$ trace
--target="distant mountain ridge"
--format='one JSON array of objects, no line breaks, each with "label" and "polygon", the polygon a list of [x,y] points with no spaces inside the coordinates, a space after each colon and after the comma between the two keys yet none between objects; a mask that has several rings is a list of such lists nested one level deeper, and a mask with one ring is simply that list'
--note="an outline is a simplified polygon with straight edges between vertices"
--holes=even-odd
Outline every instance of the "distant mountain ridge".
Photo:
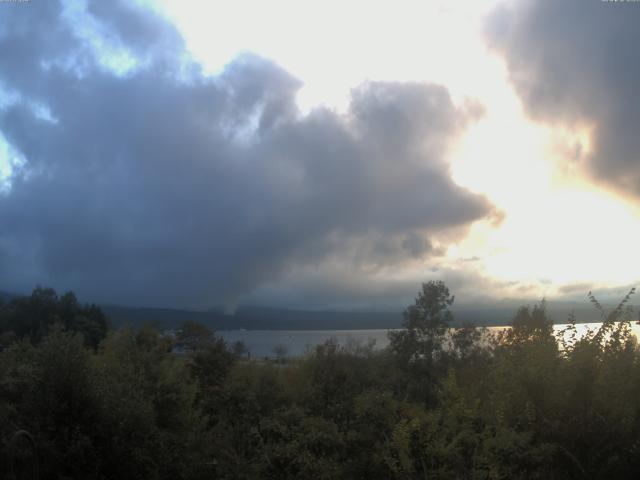
[{"label": "distant mountain ridge", "polygon": [[[402,307],[395,311],[348,311],[328,310],[324,311],[304,310],[255,306],[240,306],[234,314],[226,314],[220,310],[200,311],[180,309],[100,305],[113,327],[127,326],[138,327],[148,323],[163,329],[177,329],[183,321],[188,320],[200,322],[215,330],[341,330],[386,329],[400,328],[403,322]],[[469,323],[486,326],[499,326],[508,325],[521,303],[503,303],[493,306],[454,305],[452,311],[454,318],[454,326]],[[587,302],[549,302],[547,310],[550,317],[556,323],[566,323],[571,313],[575,314],[577,323],[597,322],[602,320],[599,312]],[[0,300],[6,302],[21,295],[0,291]],[[604,304],[605,311],[611,311],[616,305]],[[636,313],[639,307],[635,306]]]},{"label": "distant mountain ridge", "polygon": [[185,310],[150,308],[137,308],[114,306],[107,306],[102,309],[115,327],[122,325],[139,326],[149,322],[163,329],[177,328],[184,320],[198,321],[216,330],[233,330],[237,329],[258,330],[335,330],[399,328],[402,323],[402,313],[375,312],[309,311],[280,309],[265,307],[240,307],[234,314],[230,315],[215,311],[202,312]]},{"label": "distant mountain ridge", "polygon": [[18,296],[14,294],[2,291],[0,291],[0,300],[4,301],[8,301]]},{"label": "distant mountain ridge", "polygon": [[[311,311],[252,306],[239,307],[233,315],[226,314],[219,311],[195,311],[172,309],[124,307],[118,306],[103,306],[103,310],[115,327],[127,324],[134,327],[149,323],[164,329],[175,329],[185,320],[197,321],[217,330],[339,330],[384,329],[401,328],[403,320],[402,310],[396,312],[332,311]],[[454,318],[454,326],[469,323],[486,326],[507,326],[517,311],[518,306],[480,307],[464,306],[451,308]],[[571,313],[575,314],[577,323],[601,322],[600,313],[589,304],[559,303],[548,306],[548,314],[555,323],[566,323]],[[608,312],[615,306],[605,305]]]}]

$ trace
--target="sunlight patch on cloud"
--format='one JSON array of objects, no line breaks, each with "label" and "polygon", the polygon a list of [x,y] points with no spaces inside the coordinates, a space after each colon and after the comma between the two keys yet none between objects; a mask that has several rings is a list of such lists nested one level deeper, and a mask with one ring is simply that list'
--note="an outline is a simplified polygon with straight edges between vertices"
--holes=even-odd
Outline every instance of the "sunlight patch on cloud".
[{"label": "sunlight patch on cloud", "polygon": [[[113,34],[107,26],[88,13],[88,0],[73,0],[65,3],[60,17],[69,24],[80,42],[90,47],[98,62],[102,67],[118,76],[125,76],[132,73],[140,64],[141,60],[134,55],[132,51],[115,38]],[[65,59],[57,59],[57,61],[66,64],[68,68],[75,69],[79,75],[83,75],[83,66],[80,59],[73,56]]]},{"label": "sunlight patch on cloud", "polygon": [[0,194],[9,194],[11,190],[12,180],[13,175],[26,163],[24,157],[9,144],[0,131]]}]

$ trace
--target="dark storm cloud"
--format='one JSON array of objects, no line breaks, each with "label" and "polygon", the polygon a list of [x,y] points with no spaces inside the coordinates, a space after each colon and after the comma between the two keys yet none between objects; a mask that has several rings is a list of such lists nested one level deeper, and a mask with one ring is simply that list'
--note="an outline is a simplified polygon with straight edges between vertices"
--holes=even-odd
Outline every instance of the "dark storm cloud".
[{"label": "dark storm cloud", "polygon": [[[283,277],[293,266],[319,264],[350,246],[355,269],[365,264],[370,268],[432,254],[431,234],[464,226],[493,212],[486,200],[453,184],[444,157],[450,144],[478,112],[456,109],[443,87],[419,84],[369,83],[355,90],[347,116],[319,108],[304,116],[296,110],[295,95],[301,84],[278,66],[249,54],[235,60],[217,77],[203,76],[198,65],[187,62],[181,38],[170,24],[128,2],[92,2],[88,13],[68,12],[52,1],[0,5],[0,82],[5,92],[18,93],[19,99],[0,110],[0,131],[14,149],[22,153],[27,163],[12,176],[9,194],[0,194],[0,285],[5,289],[27,289],[38,283],[74,289],[86,298],[109,302],[185,306],[200,306],[233,301],[259,286]],[[116,74],[110,67],[121,49],[140,61]],[[97,35],[113,43],[97,51],[90,39]],[[38,114],[35,104],[48,108],[49,117]],[[89,33],[78,26],[94,25]]]},{"label": "dark storm cloud", "polygon": [[[490,44],[505,56],[513,84],[528,110],[535,119],[566,125],[591,124],[595,127],[593,153],[585,159],[594,177],[624,191],[640,196],[640,136],[637,129],[640,123],[640,2],[604,2],[600,0],[526,0],[509,4],[496,10],[489,19],[487,33]],[[586,157],[578,148],[574,155]]]}]

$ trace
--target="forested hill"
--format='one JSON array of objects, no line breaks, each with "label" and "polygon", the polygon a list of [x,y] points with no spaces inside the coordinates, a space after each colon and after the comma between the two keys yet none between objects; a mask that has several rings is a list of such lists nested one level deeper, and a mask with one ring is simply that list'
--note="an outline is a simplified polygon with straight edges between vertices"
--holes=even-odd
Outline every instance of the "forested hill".
[{"label": "forested hill", "polygon": [[[219,310],[201,311],[157,308],[114,306],[100,305],[113,327],[128,325],[134,327],[150,324],[162,329],[176,329],[185,320],[197,321],[215,330],[232,330],[236,329],[259,330],[329,330],[386,329],[399,328],[403,323],[402,308],[395,311],[345,311],[329,310],[319,311],[284,309],[254,306],[242,306],[233,314],[226,314]],[[511,302],[492,306],[454,305],[452,311],[454,318],[453,326],[468,323],[485,326],[503,326],[510,322],[519,305]],[[588,302],[550,302],[548,306],[548,314],[555,323],[565,323],[573,311],[578,322],[597,322],[601,320],[599,312]],[[20,296],[0,290],[0,301],[7,302]],[[614,306],[604,305],[609,311]]]},{"label": "forested hill", "polygon": [[[175,329],[185,320],[192,320],[202,323],[215,330],[245,329],[250,330],[325,330],[388,329],[399,328],[402,324],[403,318],[401,308],[397,312],[329,311],[312,311],[279,309],[263,307],[241,307],[232,315],[216,311],[197,311],[150,308],[138,308],[115,306],[102,306],[103,310],[114,326],[126,325],[137,326],[150,323],[161,329]],[[474,307],[466,306],[452,309],[454,317],[454,326],[469,323],[486,326],[499,326],[508,325],[518,307],[510,304],[496,307]],[[551,304],[549,308],[549,316],[557,323],[565,323],[572,311],[580,322],[596,322],[601,320],[598,312],[586,301],[584,304],[563,303]]]},{"label": "forested hill", "polygon": [[16,297],[16,295],[1,291],[0,292],[0,301],[8,301]]},{"label": "forested hill", "polygon": [[134,326],[150,323],[164,329],[177,328],[185,319],[202,323],[215,330],[245,329],[250,330],[329,330],[352,329],[375,329],[398,328],[402,323],[402,312],[364,312],[332,311],[312,311],[277,309],[262,307],[241,307],[233,314],[226,314],[219,311],[207,311],[209,312],[170,309],[144,308],[136,308],[113,306],[107,306],[102,308],[114,327],[126,324]]}]

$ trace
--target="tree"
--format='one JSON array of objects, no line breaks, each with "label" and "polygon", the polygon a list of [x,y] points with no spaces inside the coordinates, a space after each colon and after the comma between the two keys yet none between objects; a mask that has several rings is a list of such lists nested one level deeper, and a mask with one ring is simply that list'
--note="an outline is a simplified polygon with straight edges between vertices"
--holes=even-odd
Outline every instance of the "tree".
[{"label": "tree", "polygon": [[546,309],[546,303],[544,299],[538,304],[531,309],[527,306],[520,307],[511,322],[512,328],[509,332],[511,341],[514,343],[537,342],[545,344],[555,344],[556,341],[553,332],[553,321],[547,316]]},{"label": "tree", "polygon": [[404,312],[403,330],[389,332],[390,345],[392,350],[403,359],[413,362],[420,361],[429,364],[438,359],[442,353],[445,337],[450,326],[453,316],[449,308],[454,303],[454,296],[450,295],[449,290],[442,281],[430,281],[422,284],[422,289],[415,300],[415,304],[408,307]]},{"label": "tree", "polygon": [[178,348],[191,353],[195,352],[215,343],[216,336],[210,328],[196,321],[188,320],[182,323],[180,327],[176,332],[175,345]]},{"label": "tree", "polygon": [[237,360],[237,356],[231,351],[222,337],[216,335],[214,331],[202,324],[194,321],[184,321],[176,333],[175,346],[182,350],[186,355],[186,364],[194,381],[198,388],[197,397],[197,402],[202,409],[213,418],[221,406],[222,399],[220,395],[224,384],[229,373]]},{"label": "tree", "polygon": [[0,333],[7,334],[2,337],[28,338],[34,344],[39,343],[49,332],[53,325],[60,324],[68,331],[81,333],[85,344],[95,349],[106,336],[108,329],[108,322],[102,310],[95,305],[81,305],[73,292],[69,292],[59,297],[53,289],[37,287],[30,296],[14,298],[7,304],[0,308]]},{"label": "tree", "polygon": [[406,398],[420,399],[428,405],[437,400],[437,385],[438,379],[444,373],[443,354],[448,332],[453,316],[449,309],[454,299],[443,281],[430,281],[422,284],[422,289],[415,300],[415,304],[408,307],[404,313],[404,330],[389,331],[390,349],[396,358],[399,364],[400,371],[405,373],[404,378],[400,378],[400,388],[404,389]]},{"label": "tree", "polygon": [[250,357],[250,353],[249,349],[246,344],[242,341],[240,340],[235,341],[232,346],[232,351],[237,358],[241,358],[246,354],[249,359]]}]

